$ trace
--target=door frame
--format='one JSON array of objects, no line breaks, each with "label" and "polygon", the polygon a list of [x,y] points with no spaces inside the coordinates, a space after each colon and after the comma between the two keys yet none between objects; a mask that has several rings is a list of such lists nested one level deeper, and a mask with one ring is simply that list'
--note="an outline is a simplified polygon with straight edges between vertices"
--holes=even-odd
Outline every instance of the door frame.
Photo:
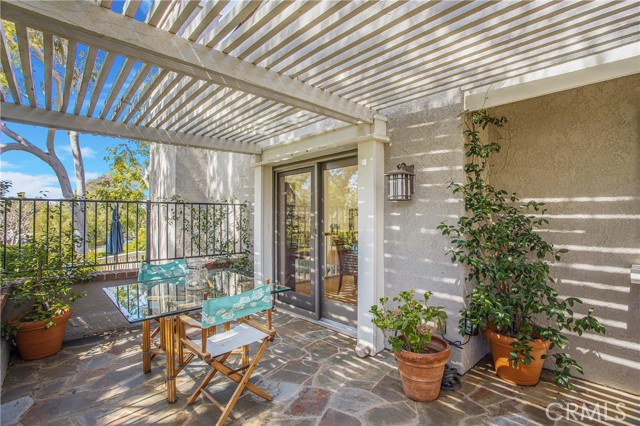
[{"label": "door frame", "polygon": [[281,253],[281,231],[280,224],[283,212],[280,207],[280,178],[303,173],[310,173],[311,181],[310,206],[310,245],[310,273],[311,295],[307,297],[291,292],[282,293],[277,299],[289,309],[312,319],[319,319],[317,264],[318,242],[317,234],[318,224],[317,165],[301,165],[301,166],[284,170],[275,169],[273,178],[274,186],[274,211],[273,215],[274,221],[274,246],[273,269],[276,280],[280,281],[282,277],[277,272],[287,273],[283,271],[279,271],[278,264],[283,261],[280,257]]},{"label": "door frame", "polygon": [[369,309],[384,293],[384,190],[385,144],[389,142],[386,127],[386,118],[382,116],[375,116],[373,123],[362,123],[334,128],[309,135],[267,148],[259,155],[254,156],[254,273],[256,277],[265,279],[274,277],[274,190],[274,167],[299,163],[325,155],[333,155],[357,149],[359,186],[358,191],[359,273],[357,345],[360,349],[359,353],[369,353],[374,354],[384,349],[384,339],[382,333],[374,327]]}]

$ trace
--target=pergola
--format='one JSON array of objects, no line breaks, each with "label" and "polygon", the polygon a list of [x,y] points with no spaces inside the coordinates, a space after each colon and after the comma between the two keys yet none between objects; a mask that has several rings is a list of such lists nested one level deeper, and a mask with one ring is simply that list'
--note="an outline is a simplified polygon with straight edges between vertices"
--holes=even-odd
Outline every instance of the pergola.
[{"label": "pergola", "polygon": [[[529,97],[639,71],[640,7],[636,1],[502,1],[363,1],[303,0],[237,1],[215,0],[187,1],[1,1],[1,20],[15,26],[20,55],[11,55],[3,34],[0,56],[8,87],[1,94],[1,116],[4,120],[124,138],[250,154],[258,154],[291,138],[291,133],[328,118],[349,124],[372,124],[376,115],[388,108],[451,89],[464,91],[467,109],[515,100],[526,95],[512,87],[526,85]],[[54,42],[66,43],[67,51],[62,93],[58,92],[52,80]],[[37,77],[29,50],[29,35],[33,30],[44,44],[44,75]],[[63,97],[62,108],[55,111],[53,99]]]}]

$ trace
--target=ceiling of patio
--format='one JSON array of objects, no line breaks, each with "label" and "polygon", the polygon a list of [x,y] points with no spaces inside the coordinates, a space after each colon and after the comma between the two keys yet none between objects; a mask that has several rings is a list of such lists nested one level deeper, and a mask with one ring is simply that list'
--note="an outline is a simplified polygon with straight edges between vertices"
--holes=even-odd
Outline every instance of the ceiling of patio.
[{"label": "ceiling of patio", "polygon": [[[347,123],[370,122],[380,110],[451,89],[469,90],[640,42],[640,9],[635,1],[504,2],[484,1],[245,1],[80,1],[70,2],[2,0],[2,19],[15,26],[19,51],[12,56],[4,36],[0,60],[9,85],[1,92],[2,119],[98,134],[257,154],[278,137],[330,117]],[[58,41],[69,48],[63,66],[55,67],[53,46]],[[29,58],[29,40],[44,44],[44,58]],[[57,70],[62,77],[60,94],[51,72]]]}]

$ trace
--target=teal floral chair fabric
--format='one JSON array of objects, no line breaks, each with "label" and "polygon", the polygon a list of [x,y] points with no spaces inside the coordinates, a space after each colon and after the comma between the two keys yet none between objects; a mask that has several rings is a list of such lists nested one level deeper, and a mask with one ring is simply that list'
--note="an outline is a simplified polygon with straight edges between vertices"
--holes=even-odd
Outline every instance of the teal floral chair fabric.
[{"label": "teal floral chair fabric", "polygon": [[205,328],[229,322],[253,314],[272,308],[271,286],[265,285],[237,295],[204,300],[202,308],[202,327]]},{"label": "teal floral chair fabric", "polygon": [[143,281],[156,280],[177,277],[185,277],[187,273],[187,264],[186,259],[180,259],[178,260],[158,265],[142,263],[139,268],[138,281]]}]

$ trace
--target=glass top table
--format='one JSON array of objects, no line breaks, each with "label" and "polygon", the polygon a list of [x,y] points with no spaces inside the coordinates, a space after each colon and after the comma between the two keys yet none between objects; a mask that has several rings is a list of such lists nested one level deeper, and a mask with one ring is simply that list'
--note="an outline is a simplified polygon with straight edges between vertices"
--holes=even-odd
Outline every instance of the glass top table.
[{"label": "glass top table", "polygon": [[[159,318],[176,315],[200,309],[205,295],[209,298],[229,296],[241,293],[265,284],[263,281],[227,270],[189,270],[185,276],[174,277],[144,281],[125,285],[107,287],[102,289],[114,305],[131,324]],[[284,286],[271,284],[271,294],[281,293],[290,289]]]}]

